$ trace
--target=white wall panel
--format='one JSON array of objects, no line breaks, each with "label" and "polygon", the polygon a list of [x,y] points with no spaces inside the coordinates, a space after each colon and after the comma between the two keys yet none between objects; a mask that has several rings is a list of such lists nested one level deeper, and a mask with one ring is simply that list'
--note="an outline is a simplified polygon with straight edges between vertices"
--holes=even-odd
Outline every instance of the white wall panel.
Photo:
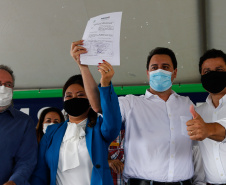
[{"label": "white wall panel", "polygon": [[[79,72],[78,68],[71,58],[69,53],[71,41],[79,40],[82,36],[88,19],[94,16],[105,13],[119,11],[123,12],[121,31],[121,66],[115,68],[115,75],[113,81],[115,85],[144,85],[148,83],[146,75],[146,59],[149,51],[158,46],[167,47],[171,48],[176,54],[178,61],[178,76],[174,83],[199,83],[198,62],[200,56],[203,50],[202,29],[202,22],[200,22],[201,0],[113,0],[19,0],[0,0],[0,63],[10,65],[16,73],[16,89],[47,88],[61,88],[68,77]],[[209,45],[214,45],[221,47],[225,46],[225,37],[224,33],[226,28],[222,25],[225,13],[223,12],[224,2],[219,0],[219,5],[213,6],[214,2],[210,0],[211,6],[211,11],[215,12],[221,7],[220,22],[215,24],[218,13],[209,16],[215,21],[210,27],[216,26],[221,29],[209,33],[212,39],[209,41]],[[96,66],[92,66],[91,70],[96,80],[99,81],[100,76]],[[216,39],[218,44],[216,45],[215,41]],[[221,37],[217,38],[220,33]]]}]

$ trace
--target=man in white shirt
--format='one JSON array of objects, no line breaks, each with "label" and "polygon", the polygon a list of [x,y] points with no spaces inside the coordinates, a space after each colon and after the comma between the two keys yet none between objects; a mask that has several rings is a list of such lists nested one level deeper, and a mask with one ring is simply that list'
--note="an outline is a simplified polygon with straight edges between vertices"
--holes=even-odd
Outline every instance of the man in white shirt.
[{"label": "man in white shirt", "polygon": [[205,103],[200,106],[196,108],[196,112],[192,107],[191,110],[194,119],[187,122],[187,128],[188,134],[192,140],[198,140],[203,160],[206,179],[207,183],[212,184],[226,184],[226,141],[225,137],[226,127],[226,54],[220,50],[213,49],[207,51],[200,59],[199,65],[199,69],[201,76],[202,85],[209,93]]},{"label": "man in white shirt", "polygon": [[124,178],[131,185],[147,184],[160,185],[165,183],[182,184],[190,184],[190,180],[193,176],[194,172],[192,157],[192,142],[186,132],[186,123],[191,117],[189,110],[189,108],[192,103],[188,97],[182,97],[171,90],[172,83],[177,74],[177,63],[176,58],[173,52],[167,48],[156,48],[150,52],[147,61],[147,75],[150,82],[150,89],[146,90],[145,95],[140,96],[128,95],[124,97],[119,97],[120,108],[122,116],[122,120],[125,125],[125,142],[124,146],[125,156],[125,165],[123,173]]},{"label": "man in white shirt", "polygon": [[[167,48],[156,48],[150,52],[147,61],[147,75],[150,82],[150,87],[145,94],[140,96],[128,95],[124,97],[119,97],[120,110],[122,115],[122,120],[125,125],[125,140],[124,144],[125,160],[125,165],[123,173],[124,178],[129,185],[167,185],[168,182],[171,185],[190,185],[194,173],[194,169],[192,153],[192,142],[187,133],[186,126],[186,122],[192,118],[189,108],[192,103],[188,97],[182,97],[171,90],[173,80],[177,77],[177,62],[174,52]],[[98,107],[98,92],[91,74],[87,66],[79,64],[80,69],[84,80],[88,86],[87,88],[87,96],[92,96],[95,101],[93,107]],[[72,43],[75,45],[73,52],[78,63],[80,63],[80,54],[87,53],[87,51],[83,46],[83,40]],[[98,67],[100,72],[106,75],[113,74],[108,72],[113,69],[109,63],[103,61]]]}]

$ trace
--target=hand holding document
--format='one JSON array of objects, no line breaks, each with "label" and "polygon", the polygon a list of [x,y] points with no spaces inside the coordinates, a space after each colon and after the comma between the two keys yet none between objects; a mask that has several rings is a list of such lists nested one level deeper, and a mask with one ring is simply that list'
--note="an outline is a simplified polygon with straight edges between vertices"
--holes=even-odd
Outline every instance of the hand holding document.
[{"label": "hand holding document", "polygon": [[96,17],[91,18],[88,22],[83,36],[84,43],[83,47],[84,47],[89,51],[85,54],[81,54],[80,58],[81,62],[81,64],[90,65],[98,65],[102,60],[106,60],[107,61],[112,65],[120,65],[120,32],[121,22],[122,12],[115,12],[111,13],[100,15]]}]

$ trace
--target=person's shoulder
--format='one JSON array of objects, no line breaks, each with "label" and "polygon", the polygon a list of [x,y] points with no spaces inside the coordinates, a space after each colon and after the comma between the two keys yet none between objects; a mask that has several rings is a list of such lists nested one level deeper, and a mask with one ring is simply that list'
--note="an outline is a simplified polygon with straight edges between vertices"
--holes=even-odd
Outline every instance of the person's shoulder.
[{"label": "person's shoulder", "polygon": [[197,112],[198,111],[202,110],[209,106],[207,102],[203,102],[205,103],[200,103],[196,108]]},{"label": "person's shoulder", "polygon": [[119,98],[119,102],[121,106],[122,104],[125,105],[132,105],[130,106],[134,105],[135,102],[139,102],[142,98],[143,100],[144,95],[139,96],[130,94],[129,94],[125,96],[120,96]]},{"label": "person's shoulder", "polygon": [[188,96],[178,95],[180,94],[175,93],[176,98],[179,100],[185,101],[188,102],[192,102]]},{"label": "person's shoulder", "polygon": [[22,129],[23,128],[33,128],[31,129],[35,128],[36,125],[31,117],[27,114],[14,108],[15,107],[10,107],[9,110],[10,111],[12,116],[11,117],[12,120],[10,121],[14,122],[14,125],[16,125]]},{"label": "person's shoulder", "polygon": [[129,100],[134,99],[139,99],[144,97],[144,95],[137,95],[130,94],[123,96],[119,96],[119,99],[123,99],[121,100],[125,99]]},{"label": "person's shoulder", "polygon": [[48,128],[52,130],[53,130],[61,126],[62,126],[62,124],[66,123],[64,122],[60,123],[58,123],[50,125],[46,128]]},{"label": "person's shoulder", "polygon": [[33,121],[31,117],[27,114],[23,112],[12,107],[11,109],[12,113],[14,116],[15,118],[16,116],[16,119],[31,120]]},{"label": "person's shoulder", "polygon": [[65,121],[65,122],[53,124],[48,126],[46,132],[47,135],[49,135],[54,132],[62,126],[62,125],[67,123],[67,121]]},{"label": "person's shoulder", "polygon": [[176,102],[177,106],[180,106],[189,108],[191,107],[189,106],[194,104],[190,99],[188,96],[184,96],[176,94],[175,95],[176,99],[175,104]]}]

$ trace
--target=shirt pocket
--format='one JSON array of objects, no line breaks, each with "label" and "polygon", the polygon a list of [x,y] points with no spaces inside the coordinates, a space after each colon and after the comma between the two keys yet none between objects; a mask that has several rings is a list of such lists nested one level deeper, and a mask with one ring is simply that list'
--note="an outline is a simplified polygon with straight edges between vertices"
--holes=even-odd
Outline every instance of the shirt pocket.
[{"label": "shirt pocket", "polygon": [[184,136],[188,138],[190,138],[190,136],[188,135],[186,122],[192,119],[192,117],[190,116],[180,116],[181,126],[181,134]]}]

